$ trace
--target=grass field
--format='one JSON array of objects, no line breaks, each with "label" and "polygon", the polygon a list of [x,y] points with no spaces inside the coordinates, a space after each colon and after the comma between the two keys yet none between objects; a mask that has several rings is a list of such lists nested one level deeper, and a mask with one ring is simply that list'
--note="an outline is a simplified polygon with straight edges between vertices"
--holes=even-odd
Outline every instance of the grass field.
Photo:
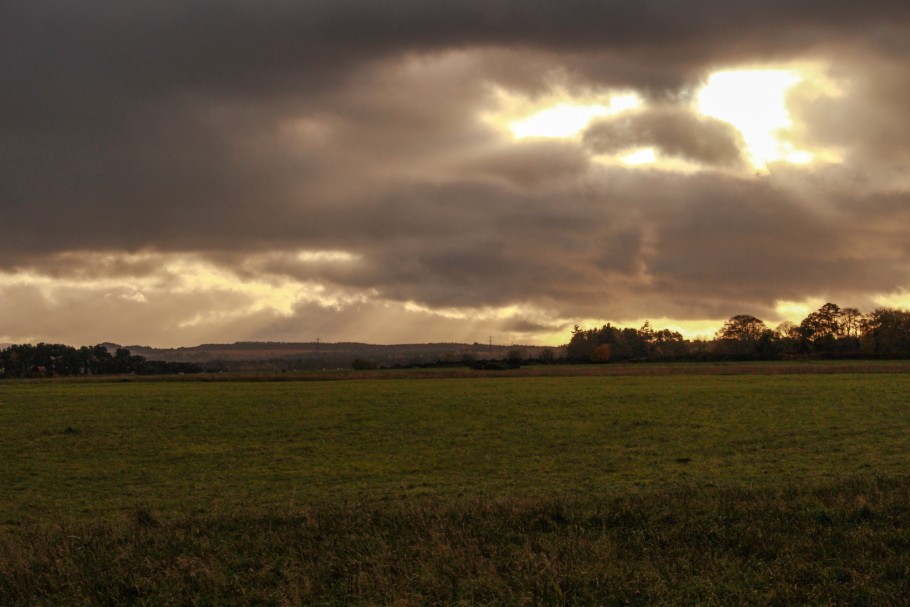
[{"label": "grass field", "polygon": [[901,368],[798,368],[778,365],[719,372],[716,366],[692,367],[689,373],[619,372],[543,376],[324,381],[0,382],[0,536],[6,540],[0,561],[0,604],[692,604],[901,604],[910,599],[910,482],[906,473],[910,457],[910,375]]}]

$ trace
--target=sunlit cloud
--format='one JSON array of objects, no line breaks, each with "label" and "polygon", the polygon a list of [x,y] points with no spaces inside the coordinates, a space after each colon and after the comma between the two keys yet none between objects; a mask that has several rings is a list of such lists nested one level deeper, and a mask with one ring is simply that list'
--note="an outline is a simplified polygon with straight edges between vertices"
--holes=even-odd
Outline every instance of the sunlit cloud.
[{"label": "sunlit cloud", "polygon": [[[810,150],[797,147],[788,136],[794,125],[788,106],[788,96],[797,86],[830,94],[837,93],[822,76],[818,76],[810,69],[757,69],[746,68],[716,72],[710,76],[693,101],[693,109],[702,115],[730,123],[741,133],[746,145],[746,155],[753,168],[763,170],[771,163],[808,164],[819,160],[831,161],[837,158],[831,150]],[[483,115],[488,123],[505,131],[517,140],[533,138],[575,138],[596,120],[647,107],[644,99],[635,93],[625,92],[596,96],[575,96],[563,90],[534,100],[502,89],[495,89],[497,109]],[[656,166],[663,169],[690,172],[698,166],[665,157],[653,148],[645,147],[614,157],[599,157],[598,161],[633,166]]]},{"label": "sunlit cloud", "polygon": [[360,256],[346,251],[302,251],[297,254],[297,260],[309,263],[316,262],[345,263],[357,261],[362,258]]},{"label": "sunlit cloud", "polygon": [[509,127],[516,139],[522,139],[532,137],[565,138],[574,136],[584,129],[592,120],[609,114],[609,108],[604,106],[574,106],[566,104],[560,104],[554,107],[543,110],[527,118],[509,123]]},{"label": "sunlit cloud", "polygon": [[653,148],[642,148],[629,153],[620,157],[620,161],[625,164],[633,166],[650,164],[654,164],[657,160],[657,151]]},{"label": "sunlit cloud", "polygon": [[493,320],[500,320],[528,312],[527,308],[516,305],[493,307],[488,306],[482,307],[431,307],[412,301],[408,301],[403,304],[405,309],[412,312],[419,312],[449,319],[462,320],[470,319]]},{"label": "sunlit cloud", "polygon": [[783,320],[797,323],[826,302],[816,298],[803,301],[777,301],[774,308],[778,318]]},{"label": "sunlit cloud", "polygon": [[873,299],[877,305],[883,307],[904,309],[905,310],[910,310],[910,290],[902,289],[892,293],[877,295]]},{"label": "sunlit cloud", "polygon": [[[75,290],[98,293],[105,297],[114,297],[134,303],[147,304],[151,299],[173,295],[204,293],[229,293],[243,297],[247,305],[232,312],[193,314],[182,324],[186,326],[223,321],[227,317],[265,311],[287,316],[302,302],[313,302],[323,306],[336,307],[362,300],[371,293],[360,294],[337,287],[331,287],[316,280],[295,280],[285,276],[258,272],[258,276],[249,272],[239,273],[231,267],[217,264],[196,254],[160,254],[154,253],[121,254],[107,253],[63,254],[59,260],[75,266],[68,277],[43,273],[40,269],[0,272],[0,288],[22,286],[37,288],[50,305],[57,304],[58,293]],[[349,252],[305,250],[291,255],[304,264],[337,264],[357,261],[359,257]],[[81,271],[74,264],[86,267],[118,267],[122,273],[105,276]],[[273,254],[248,255],[239,266],[261,267]],[[131,267],[144,266],[148,263],[155,268],[152,272],[139,274],[128,272]]]},{"label": "sunlit cloud", "polygon": [[[537,345],[559,345],[566,342],[565,321],[553,322],[553,311],[526,304],[495,306],[433,307],[413,301],[402,302],[385,299],[373,288],[351,289],[323,281],[295,279],[270,265],[280,258],[295,260],[306,266],[359,263],[360,256],[349,252],[306,250],[249,255],[223,264],[195,254],[165,254],[152,252],[139,254],[89,253],[82,258],[67,255],[71,264],[95,265],[102,263],[123,268],[150,261],[154,269],[149,273],[102,276],[74,271],[69,279],[45,273],[39,268],[26,271],[0,272],[0,301],[17,290],[30,289],[39,295],[40,305],[52,313],[75,306],[84,307],[94,300],[106,302],[99,318],[91,319],[90,326],[103,325],[105,310],[145,309],[150,316],[161,315],[165,325],[158,328],[158,338],[142,340],[161,346],[182,345],[174,340],[174,330],[183,335],[206,336],[226,332],[232,327],[257,326],[265,320],[295,322],[302,310],[327,315],[359,316],[362,308],[365,315],[348,329],[359,328],[363,335],[350,334],[349,339],[366,339],[373,331],[387,339],[398,331],[403,335],[395,341],[408,341],[415,322],[436,322],[450,330],[457,325],[465,339]],[[43,334],[21,334],[8,331],[0,322],[0,343],[50,340]],[[226,334],[225,339],[243,339],[248,336]],[[172,306],[179,301],[192,302],[193,306]],[[305,326],[319,334],[319,326],[312,327],[301,319]],[[144,326],[141,332],[155,331],[155,326]],[[382,327],[370,327],[372,321],[381,322]],[[522,323],[530,329],[514,328]],[[78,336],[79,326],[72,329]]]},{"label": "sunlit cloud", "polygon": [[606,93],[601,95],[584,95],[576,96],[564,91],[557,91],[541,98],[532,99],[498,88],[495,93],[497,109],[484,115],[486,121],[497,128],[506,130],[512,137],[518,140],[531,138],[572,138],[577,136],[595,119],[617,114],[640,106],[644,102],[637,94],[629,92]]},{"label": "sunlit cloud", "polygon": [[695,102],[696,109],[703,114],[730,123],[741,132],[746,144],[749,160],[755,169],[765,169],[769,163],[784,162],[795,164],[809,164],[815,162],[837,162],[841,156],[833,149],[800,149],[793,141],[794,130],[799,126],[794,123],[788,104],[790,96],[798,89],[803,95],[839,95],[838,88],[820,73],[820,68],[812,65],[785,69],[736,69],[716,72],[709,77],[705,85],[698,91]]},{"label": "sunlit cloud", "polygon": [[786,93],[803,79],[798,73],[787,70],[733,70],[712,74],[699,93],[697,99],[697,108],[704,114],[733,124],[743,134],[751,161],[756,168],[764,167],[766,163],[778,160],[786,160],[794,151],[779,139],[779,133],[793,125],[786,104]]}]

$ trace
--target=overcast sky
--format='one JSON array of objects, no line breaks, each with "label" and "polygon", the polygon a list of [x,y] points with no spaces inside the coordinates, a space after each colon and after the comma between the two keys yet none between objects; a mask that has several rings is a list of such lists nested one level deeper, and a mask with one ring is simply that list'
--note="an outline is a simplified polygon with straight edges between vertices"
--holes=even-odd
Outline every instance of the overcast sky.
[{"label": "overcast sky", "polygon": [[753,314],[772,326],[831,301],[868,312],[880,305],[908,306],[910,274],[910,1],[835,2],[816,0],[547,0],[304,0],[122,0],[114,3],[71,0],[7,0],[0,5],[0,343],[51,341],[81,345],[104,341],[164,346],[243,340],[409,342],[565,343],[574,324],[652,325],[709,335],[733,314]]}]

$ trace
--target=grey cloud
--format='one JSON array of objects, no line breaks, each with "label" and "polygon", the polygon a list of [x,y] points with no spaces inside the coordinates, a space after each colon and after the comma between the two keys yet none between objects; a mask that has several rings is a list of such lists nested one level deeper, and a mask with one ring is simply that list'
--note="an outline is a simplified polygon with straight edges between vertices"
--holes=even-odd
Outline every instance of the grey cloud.
[{"label": "grey cloud", "polygon": [[577,144],[546,141],[534,141],[509,145],[500,145],[491,150],[481,150],[459,165],[464,174],[499,179],[519,187],[543,187],[548,184],[559,183],[565,179],[579,179],[589,170],[590,158]]},{"label": "grey cloud", "polygon": [[471,46],[515,47],[569,53],[613,52],[637,64],[697,65],[727,57],[803,50],[836,37],[879,36],[883,28],[904,22],[910,11],[902,1],[884,0],[857,5],[816,0],[723,2],[719,0],[692,5],[664,0],[629,2],[571,1],[556,6],[549,2],[463,0],[442,4],[416,0],[389,2],[355,2],[351,0],[300,3],[272,0],[257,3],[200,1],[180,2],[125,1],[112,6],[86,2],[15,3],[6,9],[5,36],[10,48],[18,51],[9,58],[15,68],[23,64],[57,76],[64,85],[73,75],[71,68],[94,67],[81,74],[90,81],[115,78],[144,95],[161,88],[214,89],[228,93],[282,90],[336,83],[350,66],[397,53],[427,52]]},{"label": "grey cloud", "polygon": [[545,332],[550,332],[562,330],[568,331],[572,327],[558,323],[544,323],[528,319],[521,316],[513,316],[501,323],[502,330],[510,332],[532,334],[537,334]]},{"label": "grey cloud", "polygon": [[[291,277],[377,293],[391,303],[409,301],[440,307],[529,303],[563,317],[719,316],[772,311],[775,300],[822,294],[856,298],[867,291],[891,291],[907,284],[906,167],[910,159],[910,79],[905,70],[910,4],[904,2],[834,3],[812,0],[681,3],[677,2],[421,2],[149,2],[135,0],[113,4],[57,1],[7,3],[0,11],[0,268],[82,280],[103,276],[153,276],[149,261],[104,261],[79,254],[102,251],[202,256],[246,276]],[[791,97],[791,107],[803,128],[793,141],[845,147],[846,164],[824,170],[775,168],[767,178],[741,178],[710,172],[695,176],[598,167],[577,143],[507,142],[478,118],[477,111],[490,105],[493,84],[541,95],[554,83],[580,93],[627,86],[666,103],[686,97],[713,68],[799,59],[828,59],[846,87],[843,98]],[[742,155],[738,142],[727,126],[664,107],[601,123],[588,130],[587,141],[596,151],[646,141],[669,153],[717,166]],[[106,317],[126,318],[115,329],[130,334],[129,322],[168,327],[182,319],[181,308],[216,306],[201,295],[146,308],[114,298],[103,306]],[[277,335],[305,316],[331,315],[304,305],[293,320],[266,314],[237,321],[234,335]],[[30,319],[47,310],[33,291],[4,287],[5,308]],[[360,255],[356,263],[305,264],[293,258],[297,250],[342,250]],[[400,317],[375,304],[368,318]],[[214,340],[217,329],[198,328],[192,337]],[[351,323],[355,311],[337,317]]]},{"label": "grey cloud", "polygon": [[744,142],[741,135],[732,125],[707,116],[698,116],[684,108],[663,107],[625,113],[613,118],[600,120],[590,126],[584,133],[584,143],[596,152],[614,154],[621,151],[642,147],[656,147],[664,154],[711,165],[724,166],[742,166],[744,162],[743,154]]},{"label": "grey cloud", "polygon": [[500,322],[494,319],[448,318],[420,310],[407,310],[402,307],[381,302],[365,302],[336,309],[323,307],[312,303],[297,305],[292,316],[284,317],[261,318],[246,327],[246,333],[257,339],[284,341],[298,340],[311,341],[320,336],[324,339],[329,335],[333,341],[353,341],[373,343],[401,343],[403,334],[411,335],[412,340],[418,339],[422,342],[459,342],[463,343],[484,342],[492,335],[496,343],[506,343],[514,337],[521,337],[521,332],[500,326]]},{"label": "grey cloud", "polygon": [[10,269],[13,271],[26,272],[50,278],[65,278],[77,281],[89,281],[108,278],[143,278],[158,275],[161,270],[162,256],[150,254],[130,256],[124,256],[121,251],[101,251],[70,252],[42,255],[21,256],[17,265]]},{"label": "grey cloud", "polygon": [[[55,290],[53,298],[48,298],[40,287],[28,285],[0,287],[0,305],[5,311],[0,320],[0,335],[8,337],[11,342],[32,341],[62,342],[79,345],[97,343],[108,340],[120,343],[144,343],[181,345],[219,341],[223,335],[239,334],[230,322],[186,324],[198,314],[230,313],[249,304],[248,298],[231,292],[149,293],[146,303],[123,297],[132,294],[124,289],[107,289],[67,287]],[[242,316],[235,322],[254,324],[256,314]]]},{"label": "grey cloud", "polygon": [[[597,310],[604,316],[629,302],[662,294],[665,301],[651,310],[650,315],[690,307],[688,314],[702,317],[718,300],[771,308],[775,301],[828,293],[888,292],[910,279],[905,258],[856,250],[859,243],[891,243],[892,247],[905,247],[906,233],[901,227],[885,228],[876,215],[865,214],[860,202],[840,216],[777,188],[771,179],[761,180],[713,175],[685,176],[652,172],[617,171],[602,178],[615,184],[590,200],[566,191],[547,199],[502,194],[491,189],[482,198],[488,202],[488,211],[470,234],[440,242],[436,239],[413,241],[398,249],[392,242],[365,254],[372,264],[369,272],[383,296],[438,305],[498,304],[531,300],[555,303],[564,316]],[[560,223],[547,223],[546,215],[557,204],[563,217]],[[434,211],[444,224],[447,214],[440,207]],[[835,202],[837,192],[818,192]]]},{"label": "grey cloud", "polygon": [[710,67],[746,61],[777,60],[814,52],[826,46],[864,46],[875,52],[902,56],[900,45],[882,45],[881,35],[907,22],[910,10],[905,3],[888,1],[834,6],[815,0],[760,2],[702,2],[697,7],[660,0],[610,3],[588,0],[564,3],[507,1],[494,4],[477,0],[447,3],[346,1],[294,3],[279,0],[251,3],[199,1],[121,2],[114,6],[85,2],[14,3],[5,7],[0,46],[0,78],[5,94],[0,104],[0,125],[5,133],[79,134],[133,126],[152,107],[204,104],[210,106],[225,100],[251,105],[284,101],[303,107],[322,92],[343,88],[385,59],[463,49],[522,49],[524,57],[499,58],[489,66],[498,75],[521,72],[530,86],[538,85],[548,74],[522,68],[528,54],[551,58],[538,60],[575,76],[582,83],[672,92],[698,81]]},{"label": "grey cloud", "polygon": [[905,59],[885,57],[871,57],[852,58],[844,57],[832,74],[836,85],[841,89],[840,94],[824,95],[801,94],[799,88],[791,95],[790,107],[798,126],[794,133],[795,141],[809,145],[833,147],[846,154],[846,163],[862,171],[878,183],[878,187],[886,187],[895,174],[906,174],[910,161],[910,122],[907,118],[906,108],[910,100],[910,76],[906,71]]},{"label": "grey cloud", "polygon": [[[396,195],[362,210],[359,217],[337,215],[327,220],[336,234],[344,234],[344,248],[361,257],[349,262],[303,262],[292,252],[246,258],[243,253],[213,256],[211,260],[239,273],[240,278],[313,280],[356,292],[375,292],[380,299],[392,302],[412,301],[431,307],[479,307],[527,303],[546,308],[561,318],[590,317],[637,319],[643,317],[701,318],[772,310],[777,300],[829,295],[854,300],[866,293],[893,291],[910,281],[906,229],[890,220],[905,215],[907,196],[899,194],[845,200],[837,190],[812,189],[813,196],[825,197],[827,206],[781,187],[773,176],[759,180],[708,172],[693,176],[606,168],[588,182],[546,191],[522,190],[489,182],[395,186]],[[66,271],[79,276],[75,256]]]}]

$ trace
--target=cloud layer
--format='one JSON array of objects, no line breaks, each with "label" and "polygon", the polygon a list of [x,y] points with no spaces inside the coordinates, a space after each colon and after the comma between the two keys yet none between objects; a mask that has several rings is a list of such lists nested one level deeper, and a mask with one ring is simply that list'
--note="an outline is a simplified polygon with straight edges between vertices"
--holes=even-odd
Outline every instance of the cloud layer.
[{"label": "cloud layer", "polygon": [[[233,2],[132,0],[111,5],[83,2],[14,2],[0,10],[0,91],[0,340],[137,341],[159,346],[240,339],[484,340],[492,332],[504,339],[548,341],[576,320],[636,321],[647,317],[691,322],[748,313],[775,320],[779,304],[824,298],[868,309],[885,295],[899,297],[910,284],[910,178],[910,76],[904,62],[910,47],[910,3],[893,1],[833,4],[816,0],[719,2],[407,2]],[[830,87],[796,85],[787,98],[793,126],[780,136],[797,148],[836,150],[836,159],[804,165],[775,164],[757,176],[744,160],[744,140],[733,125],[695,112],[692,97],[713,71],[754,66],[810,66]],[[645,105],[596,120],[576,138],[516,140],[489,119],[501,102],[497,90],[521,97],[531,105],[556,91],[579,98],[633,90]],[[687,170],[599,161],[598,157],[646,147],[688,162]]]}]

